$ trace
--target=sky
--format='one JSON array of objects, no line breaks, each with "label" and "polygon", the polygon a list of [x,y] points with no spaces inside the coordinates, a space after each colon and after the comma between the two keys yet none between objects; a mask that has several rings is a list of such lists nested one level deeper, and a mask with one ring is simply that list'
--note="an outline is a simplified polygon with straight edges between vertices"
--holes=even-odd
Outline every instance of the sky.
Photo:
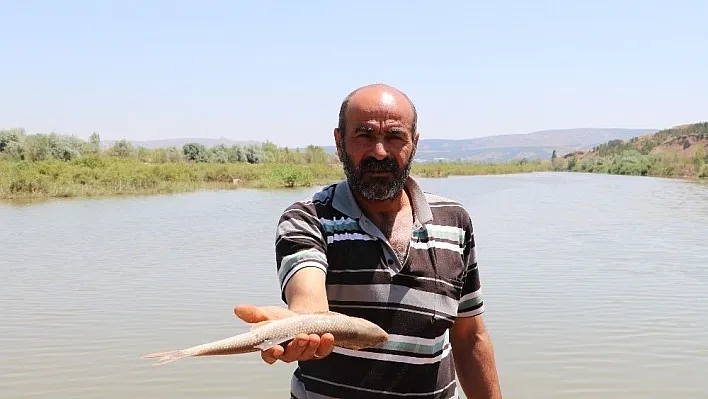
[{"label": "sky", "polygon": [[146,140],[181,137],[223,137],[235,140],[269,140],[283,146],[331,145],[340,102],[350,91],[362,85],[383,81],[407,93],[418,108],[421,137],[457,139],[565,128],[590,127],[659,128],[708,120],[708,1],[599,0],[455,1],[268,1],[52,0],[0,0],[0,128],[24,127],[28,133],[56,132],[85,138],[97,131],[103,140]]}]

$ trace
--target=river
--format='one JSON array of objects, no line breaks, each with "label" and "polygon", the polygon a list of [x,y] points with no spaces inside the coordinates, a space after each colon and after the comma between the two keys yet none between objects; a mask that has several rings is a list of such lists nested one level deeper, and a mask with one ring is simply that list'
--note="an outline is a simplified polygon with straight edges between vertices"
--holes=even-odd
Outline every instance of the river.
[{"label": "river", "polygon": [[[257,354],[230,357],[188,359],[155,368],[141,354],[193,345],[243,332],[246,326],[231,313],[235,303],[280,304],[273,255],[274,227],[280,212],[290,203],[311,193],[315,188],[285,191],[242,190],[131,198],[69,199],[22,205],[0,204],[0,398],[261,398],[287,398],[292,364],[265,365]],[[420,179],[424,189],[462,201],[474,218],[481,276],[487,303],[485,318],[493,340],[505,399],[596,398],[610,399],[706,398],[708,388],[708,185],[666,179],[562,173]]]}]

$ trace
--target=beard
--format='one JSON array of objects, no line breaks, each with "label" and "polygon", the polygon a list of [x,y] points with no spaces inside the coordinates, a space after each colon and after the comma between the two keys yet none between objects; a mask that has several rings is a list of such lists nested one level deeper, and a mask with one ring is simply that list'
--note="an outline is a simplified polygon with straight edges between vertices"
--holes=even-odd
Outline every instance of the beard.
[{"label": "beard", "polygon": [[[348,155],[343,142],[341,144],[343,156],[342,162],[344,171],[351,189],[367,200],[372,201],[383,201],[392,199],[402,190],[410,173],[415,152],[415,146],[407,162],[402,169],[398,164],[392,157],[388,157],[382,160],[378,160],[372,157],[368,157],[361,160],[360,164],[356,167]],[[391,175],[383,175],[377,176],[372,173],[388,172]]]}]

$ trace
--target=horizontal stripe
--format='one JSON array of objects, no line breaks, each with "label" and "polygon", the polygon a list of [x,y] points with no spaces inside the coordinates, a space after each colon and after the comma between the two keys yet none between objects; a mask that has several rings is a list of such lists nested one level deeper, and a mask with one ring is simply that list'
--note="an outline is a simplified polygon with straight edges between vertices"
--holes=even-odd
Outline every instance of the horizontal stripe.
[{"label": "horizontal stripe", "polygon": [[321,231],[317,225],[300,218],[283,216],[278,225],[278,232],[277,230],[278,237],[287,236],[294,233],[299,235],[303,234],[312,235],[313,237],[317,237],[321,239]]},{"label": "horizontal stripe", "polygon": [[327,236],[327,243],[330,244],[334,242],[343,241],[375,241],[378,239],[367,234],[355,233],[335,233],[335,234]]},{"label": "horizontal stripe", "polygon": [[307,375],[303,373],[300,377],[313,380],[327,384],[349,389],[362,392],[367,392],[376,394],[380,394],[400,396],[424,396],[435,395],[444,391],[456,385],[455,379],[443,387],[429,392],[400,392],[381,390],[367,389],[367,388],[333,382],[312,376]]},{"label": "horizontal stripe", "polygon": [[429,310],[437,309],[443,311],[452,312],[457,310],[458,304],[456,299],[434,293],[419,290],[395,284],[357,285],[346,285],[342,284],[334,285],[331,284],[327,286],[327,295],[330,300],[340,302],[366,302],[374,304],[386,304],[409,305]]},{"label": "horizontal stripe", "polygon": [[413,237],[417,239],[426,239],[431,237],[445,239],[460,243],[464,243],[466,233],[464,229],[456,226],[452,226],[433,224],[426,224],[423,229],[420,229],[413,232]]},{"label": "horizontal stripe", "polygon": [[443,348],[442,353],[434,357],[417,357],[393,354],[389,353],[383,353],[360,350],[358,351],[345,349],[345,348],[336,347],[332,350],[337,353],[352,357],[379,360],[383,361],[417,365],[424,364],[434,364],[439,362],[450,354],[450,349],[449,345]]},{"label": "horizontal stripe", "polygon": [[314,267],[319,269],[325,273],[327,273],[327,270],[325,266],[318,262],[312,261],[305,261],[298,264],[289,271],[282,280],[280,290],[284,290],[287,284],[294,274],[298,271],[307,267]]},{"label": "horizontal stripe", "polygon": [[334,233],[342,231],[361,231],[358,222],[354,219],[347,217],[346,218],[342,217],[343,218],[335,218],[331,219],[323,218],[318,219],[326,233]]},{"label": "horizontal stripe", "polygon": [[484,313],[485,309],[484,304],[479,304],[481,305],[477,308],[466,311],[460,312],[458,312],[457,317],[463,318],[466,317],[472,317],[477,316]]},{"label": "horizontal stripe", "polygon": [[410,308],[396,304],[387,305],[381,304],[376,305],[372,304],[349,304],[331,303],[329,308],[346,308],[371,309],[388,310],[398,312],[405,312],[414,313],[447,320],[454,323],[454,317],[448,314],[443,313],[439,311]]},{"label": "horizontal stripe", "polygon": [[286,276],[291,275],[291,271],[300,263],[306,261],[316,261],[323,264],[326,268],[327,263],[327,259],[326,255],[316,248],[309,248],[283,257],[278,272],[278,276],[281,283],[285,280]]},{"label": "horizontal stripe", "polygon": [[479,289],[475,291],[467,294],[466,294],[460,298],[458,308],[462,309],[470,307],[475,307],[481,303],[483,299],[482,291],[483,290]]},{"label": "horizontal stripe", "polygon": [[446,334],[433,339],[394,334],[389,334],[389,338],[388,341],[380,345],[376,346],[376,352],[389,351],[402,352],[403,354],[432,355],[441,352],[449,342],[447,331]]},{"label": "horizontal stripe", "polygon": [[456,252],[462,254],[464,249],[458,245],[440,241],[432,240],[425,242],[419,242],[411,240],[410,244],[412,248],[419,249],[423,249],[428,250],[426,249],[433,248],[444,249]]}]

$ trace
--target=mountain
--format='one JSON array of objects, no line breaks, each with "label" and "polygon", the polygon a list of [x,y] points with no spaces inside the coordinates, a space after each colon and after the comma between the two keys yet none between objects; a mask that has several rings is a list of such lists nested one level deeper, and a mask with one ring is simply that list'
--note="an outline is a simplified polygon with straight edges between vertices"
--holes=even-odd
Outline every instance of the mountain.
[{"label": "mountain", "polygon": [[[546,130],[523,134],[509,134],[466,139],[420,139],[416,157],[418,161],[430,161],[438,159],[490,162],[501,162],[524,158],[531,159],[549,159],[554,149],[559,154],[588,150],[603,143],[613,140],[623,140],[638,136],[657,132],[658,129],[589,128],[588,128],[578,128],[574,129],[562,129]],[[180,148],[186,143],[195,142],[210,147],[220,144],[228,146],[237,145],[261,144],[261,141],[235,141],[224,138],[215,139],[203,138],[175,138],[171,139],[140,141],[130,141],[137,146],[143,146],[151,149],[174,146]],[[326,152],[335,153],[335,145],[323,146]],[[110,147],[116,141],[102,141],[102,147]],[[306,148],[307,142],[299,147]]]},{"label": "mountain", "polygon": [[[637,136],[656,132],[658,129],[591,128],[590,128],[577,128],[573,129],[560,129],[546,130],[523,134],[509,134],[466,139],[420,139],[416,157],[420,161],[431,161],[436,159],[478,161],[483,162],[500,162],[525,158],[529,159],[550,158],[554,149],[560,154],[574,151],[587,150],[605,142],[618,139],[622,140]],[[329,152],[335,152],[335,146],[328,146],[324,149]]]},{"label": "mountain", "polygon": [[572,152],[558,157],[554,162],[554,168],[562,170],[629,175],[708,178],[708,122],[701,122],[691,124],[676,126],[653,133],[633,137],[625,140],[615,139],[594,147],[589,151]]},{"label": "mountain", "polygon": [[665,154],[674,155],[680,158],[688,158],[694,156],[696,151],[708,151],[708,122],[691,123],[660,130],[654,133],[635,136],[627,139],[614,139],[595,146],[590,151],[570,152],[562,156],[567,159],[575,155],[577,159],[591,159],[604,158],[636,152],[643,155],[654,154]]}]

